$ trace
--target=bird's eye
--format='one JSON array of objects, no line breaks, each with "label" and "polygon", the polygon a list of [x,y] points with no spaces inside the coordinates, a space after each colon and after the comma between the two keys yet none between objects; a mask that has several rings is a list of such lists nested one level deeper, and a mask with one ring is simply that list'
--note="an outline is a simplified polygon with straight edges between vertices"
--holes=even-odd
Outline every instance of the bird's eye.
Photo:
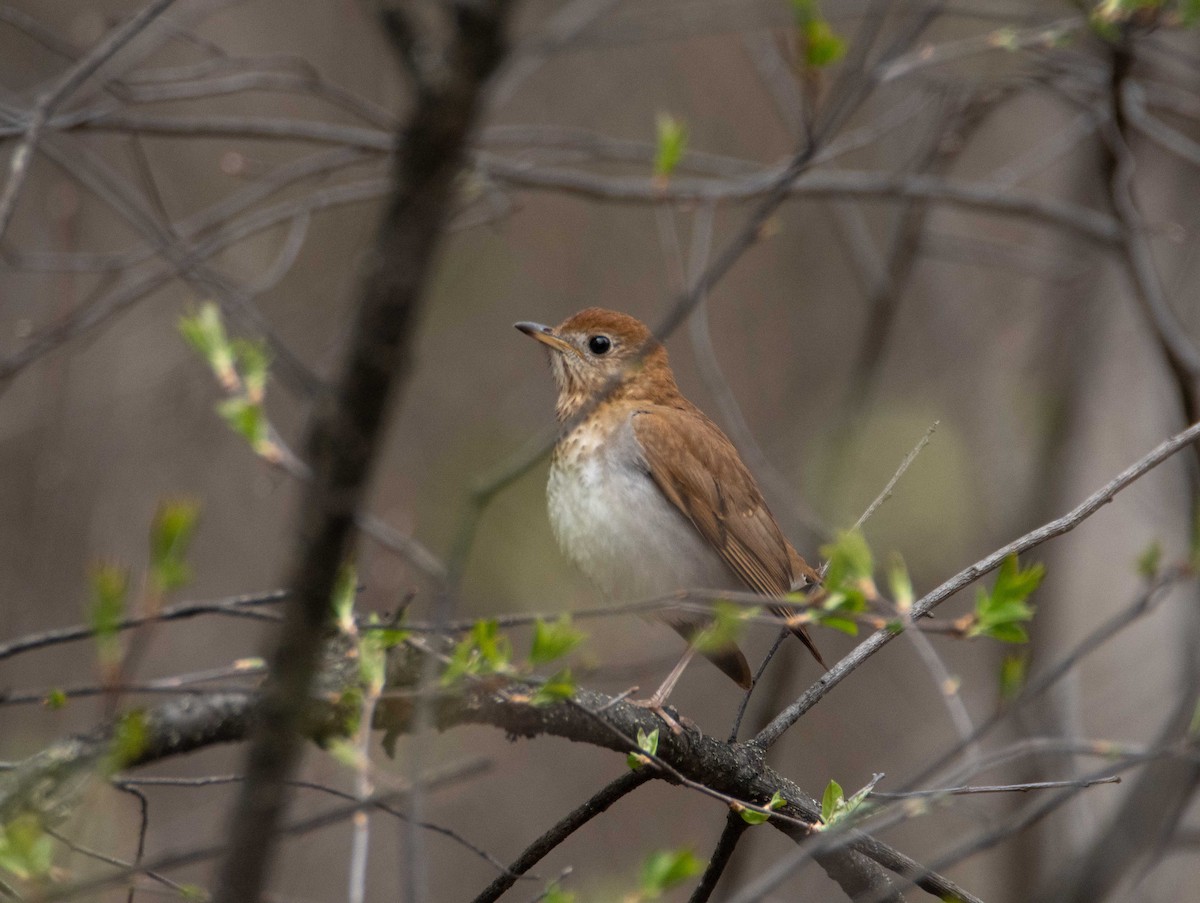
[{"label": "bird's eye", "polygon": [[588,340],[588,348],[593,354],[600,355],[606,354],[612,348],[612,343],[608,336],[602,335],[593,335]]}]

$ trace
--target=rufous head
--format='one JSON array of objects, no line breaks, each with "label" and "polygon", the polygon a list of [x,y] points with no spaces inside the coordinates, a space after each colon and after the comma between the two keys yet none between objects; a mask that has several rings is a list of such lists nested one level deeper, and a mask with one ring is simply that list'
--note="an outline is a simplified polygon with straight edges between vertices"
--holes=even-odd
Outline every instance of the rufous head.
[{"label": "rufous head", "polygon": [[568,419],[593,397],[608,391],[607,400],[619,399],[662,402],[675,398],[678,394],[665,349],[642,322],[626,314],[599,308],[587,308],[571,316],[555,328],[532,322],[518,322],[515,327],[548,347],[552,369],[558,390],[557,414],[560,420]]}]

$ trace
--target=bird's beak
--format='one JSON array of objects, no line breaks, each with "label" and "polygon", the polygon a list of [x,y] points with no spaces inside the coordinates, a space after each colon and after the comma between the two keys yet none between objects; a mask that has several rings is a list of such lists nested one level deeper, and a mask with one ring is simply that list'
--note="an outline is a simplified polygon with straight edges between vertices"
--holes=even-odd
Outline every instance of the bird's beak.
[{"label": "bird's beak", "polygon": [[529,336],[555,350],[562,352],[575,352],[575,348],[567,342],[555,335],[551,327],[533,322],[522,321],[515,324],[515,328]]}]

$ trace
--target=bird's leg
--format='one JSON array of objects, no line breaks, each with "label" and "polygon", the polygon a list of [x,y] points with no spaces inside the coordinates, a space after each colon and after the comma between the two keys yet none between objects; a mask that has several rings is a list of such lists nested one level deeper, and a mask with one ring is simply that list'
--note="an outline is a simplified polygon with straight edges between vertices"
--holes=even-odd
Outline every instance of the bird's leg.
[{"label": "bird's leg", "polygon": [[631,700],[631,704],[646,708],[656,714],[665,721],[674,733],[678,734],[682,732],[681,726],[663,707],[673,689],[697,651],[694,645],[689,644],[683,655],[651,697],[643,700]]}]

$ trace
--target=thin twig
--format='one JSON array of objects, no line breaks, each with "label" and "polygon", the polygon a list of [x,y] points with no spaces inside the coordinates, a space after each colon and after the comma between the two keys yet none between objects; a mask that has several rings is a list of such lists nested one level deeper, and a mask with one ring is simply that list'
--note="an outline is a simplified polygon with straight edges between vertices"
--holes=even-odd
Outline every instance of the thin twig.
[{"label": "thin twig", "polygon": [[916,174],[911,175],[845,170],[793,174],[786,169],[766,170],[754,177],[736,180],[712,180],[674,179],[665,190],[650,178],[605,176],[586,172],[533,166],[482,152],[475,157],[481,173],[492,179],[532,190],[546,190],[598,200],[650,204],[659,203],[665,198],[680,202],[730,202],[771,196],[773,186],[784,180],[787,196],[811,198],[868,198],[931,201],[997,215],[1026,219],[1068,231],[1087,241],[1108,247],[1119,241],[1119,227],[1112,217],[1082,206],[1022,190],[1007,190],[993,185]]},{"label": "thin twig", "polygon": [[175,0],[153,0],[135,14],[125,23],[112,31],[90,51],[67,70],[37,101],[29,116],[22,138],[10,157],[8,179],[0,196],[0,238],[4,235],[11,220],[21,189],[28,174],[32,156],[47,121],[56,108],[81,86],[102,66],[171,6]]},{"label": "thin twig", "polygon": [[[88,858],[127,870],[132,873],[140,871],[137,861],[130,863],[72,840],[53,828],[46,825],[43,830],[47,834],[74,851]],[[146,870],[142,872],[147,878],[164,886],[186,898],[187,892],[184,886],[154,871]]]},{"label": "thin twig", "polygon": [[[43,903],[51,903],[83,898],[95,898],[96,892],[123,884],[136,875],[162,871],[219,859],[228,852],[228,840],[219,843],[163,853],[140,864],[126,866],[108,874],[89,879],[62,884],[44,893],[39,899]],[[276,832],[278,837],[299,836],[308,834],[320,828],[341,823],[363,809],[387,805],[406,794],[402,791],[391,791],[374,795],[369,799],[353,801],[347,805],[334,808],[315,816],[291,822],[279,827]]]},{"label": "thin twig", "polygon": [[867,798],[886,800],[899,800],[915,798],[978,794],[1026,792],[1069,787],[1076,788],[1083,788],[1101,784],[1121,783],[1121,778],[1115,774],[1087,779],[1031,782],[997,785],[967,785],[955,787],[910,791],[898,793],[891,793],[872,790]]},{"label": "thin twig", "polygon": [[726,822],[721,835],[697,886],[689,898],[688,903],[707,903],[726,868],[741,838],[750,825],[736,812],[730,811],[726,817]]},{"label": "thin twig", "polygon": [[[913,620],[921,617],[951,596],[1000,566],[1008,556],[1025,552],[1051,539],[1071,531],[1094,514],[1128,486],[1200,437],[1200,422],[1162,443],[1115,477],[1066,514],[1023,535],[959,572],[915,603],[911,611]],[[896,636],[890,629],[882,629],[863,641],[842,660],[836,664],[799,698],[778,715],[752,742],[767,749],[842,680]]]},{"label": "thin twig", "polygon": [[940,421],[934,421],[926,431],[915,447],[907,454],[896,471],[882,490],[858,519],[852,529],[858,530],[875,512],[883,504],[890,498],[895,487],[900,479],[913,463],[930,440]]},{"label": "thin twig", "polygon": [[[272,604],[285,600],[288,594],[286,590],[276,590],[265,593],[238,596],[212,602],[188,602],[167,606],[154,615],[125,618],[115,624],[111,629],[117,631],[126,631],[147,623],[172,621],[207,615],[235,616],[277,621],[279,617],[273,613],[254,611],[257,606]],[[66,643],[89,639],[96,636],[97,629],[89,625],[77,625],[69,627],[58,628],[25,636],[0,645],[0,661],[22,653]]]},{"label": "thin twig", "polygon": [[636,771],[629,771],[612,781],[579,806],[562,818],[527,847],[507,868],[506,873],[500,875],[478,895],[473,899],[473,903],[493,903],[521,877],[555,848],[595,817],[603,813],[616,802],[636,789],[653,777],[653,773],[646,768]]}]

